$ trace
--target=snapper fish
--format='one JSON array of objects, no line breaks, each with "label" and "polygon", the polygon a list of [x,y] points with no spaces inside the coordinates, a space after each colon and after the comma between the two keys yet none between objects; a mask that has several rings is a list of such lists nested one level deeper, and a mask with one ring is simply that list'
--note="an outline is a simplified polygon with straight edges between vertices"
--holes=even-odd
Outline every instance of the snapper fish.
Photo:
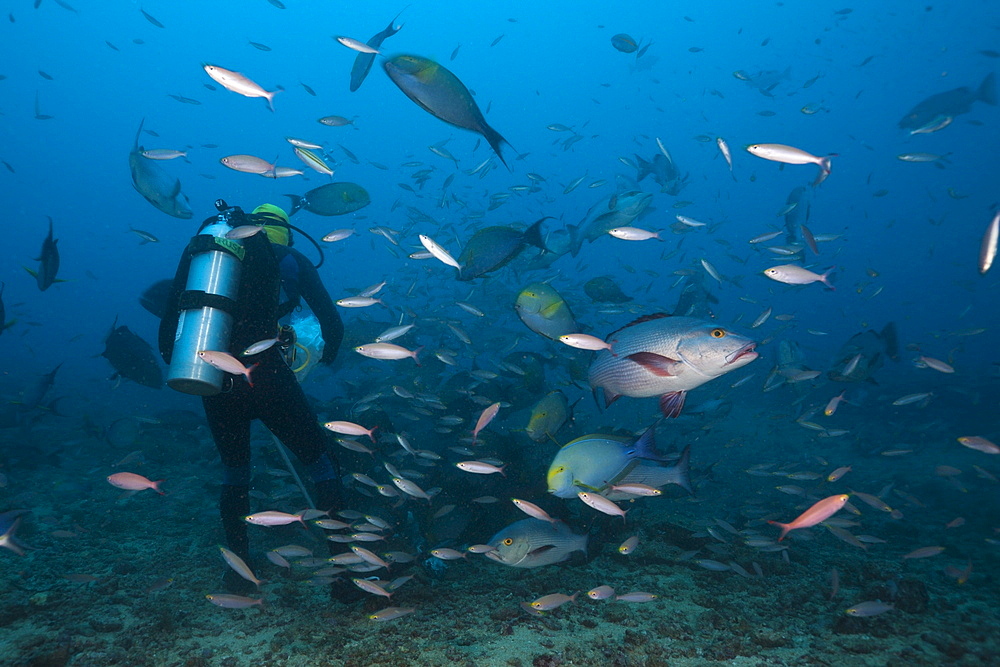
[{"label": "snapper fish", "polygon": [[588,536],[575,534],[565,523],[558,521],[553,523],[535,518],[528,518],[516,522],[499,531],[486,543],[494,549],[484,555],[497,562],[511,567],[526,568],[540,567],[565,561],[576,551],[586,553]]},{"label": "snapper fish", "polygon": [[448,124],[480,134],[485,138],[504,165],[508,166],[501,152],[502,144],[509,144],[500,134],[488,124],[467,87],[451,72],[443,66],[429,59],[413,55],[400,55],[384,61],[383,66],[390,79],[415,103],[427,112]]},{"label": "snapper fish", "polygon": [[593,391],[603,390],[606,408],[621,396],[638,397],[660,396],[660,410],[668,419],[679,416],[683,408],[686,392],[728,372],[743,367],[758,357],[754,341],[708,322],[688,317],[672,317],[664,313],[642,317],[610,334],[606,339],[614,351],[602,350],[596,354],[589,371],[589,381]]},{"label": "snapper fish", "polygon": [[619,490],[624,486],[639,484],[655,488],[675,483],[694,495],[689,479],[690,446],[685,448],[676,464],[670,465],[655,451],[654,426],[648,429],[637,439],[611,435],[592,434],[573,440],[558,451],[549,468],[547,475],[548,491],[559,498],[571,498],[582,492],[597,493],[610,500],[632,499],[635,495]]},{"label": "snapper fish", "polygon": [[553,287],[544,283],[533,283],[521,290],[515,303],[515,309],[522,322],[532,331],[556,341],[560,336],[579,331],[579,327],[567,303]]}]

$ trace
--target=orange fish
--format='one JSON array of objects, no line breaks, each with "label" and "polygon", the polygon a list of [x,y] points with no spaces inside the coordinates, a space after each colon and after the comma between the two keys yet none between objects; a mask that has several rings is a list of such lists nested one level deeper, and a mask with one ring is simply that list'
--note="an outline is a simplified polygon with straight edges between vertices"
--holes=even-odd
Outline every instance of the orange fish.
[{"label": "orange fish", "polygon": [[774,521],[768,521],[769,524],[781,526],[781,533],[778,540],[780,542],[792,530],[811,527],[827,519],[843,508],[849,497],[847,493],[831,496],[817,502],[793,521],[787,524]]}]

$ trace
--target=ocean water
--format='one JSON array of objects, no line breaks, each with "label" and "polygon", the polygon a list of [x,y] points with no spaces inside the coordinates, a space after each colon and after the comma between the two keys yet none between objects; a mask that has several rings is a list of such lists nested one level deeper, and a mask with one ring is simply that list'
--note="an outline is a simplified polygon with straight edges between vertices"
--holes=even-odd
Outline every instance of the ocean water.
[{"label": "ocean water", "polygon": [[[997,9],[987,1],[834,3],[419,3],[90,3],[23,0],[0,16],[0,187],[5,205],[0,442],[0,512],[21,511],[14,538],[25,554],[0,548],[0,665],[699,665],[703,664],[986,665],[1000,662],[997,495],[1000,457],[958,443],[973,435],[998,443],[997,273],[979,271],[981,241],[996,213],[997,102],[988,89],[1000,59]],[[158,319],[138,303],[145,288],[172,275],[185,245],[220,199],[248,210],[265,201],[282,206],[332,180],[300,163],[285,136],[315,142],[337,181],[359,184],[372,203],[340,217],[297,211],[291,221],[317,239],[338,228],[356,234],[323,247],[322,280],[335,301],[385,281],[376,306],[341,310],[347,332],[335,365],[313,370],[302,384],[321,419],[380,426],[369,454],[330,444],[345,473],[346,508],[391,524],[371,551],[408,553],[413,561],[346,577],[413,577],[391,595],[338,600],[313,573],[327,563],[271,564],[263,552],[293,543],[328,556],[320,528],[249,526],[261,607],[222,609],[205,598],[223,592],[217,500],[222,471],[197,398],[120,379],[101,353],[114,322],[155,346]],[[523,324],[513,306],[525,286],[541,281],[559,291],[581,332],[603,339],[638,318],[691,305],[694,317],[755,342],[758,359],[691,389],[680,418],[663,420],[655,398],[623,397],[608,408],[592,398],[587,369],[594,355],[540,335]],[[590,433],[633,438],[653,425],[659,452],[674,455],[690,444],[693,497],[671,484],[659,496],[619,501],[625,520],[548,493],[546,473],[560,446]],[[466,550],[525,517],[508,499],[530,500],[588,539],[587,553],[535,569],[506,567],[482,555],[437,560],[431,549]],[[503,139],[504,168],[481,135],[443,122],[406,98],[381,63],[403,53],[429,59],[453,72]],[[467,281],[424,251],[423,234],[457,257],[477,231],[493,225],[522,230],[546,215],[541,232],[550,254],[526,246],[504,267]],[[141,122],[143,148],[185,150],[187,157],[157,162],[194,212],[190,219],[171,218],[134,189],[128,162]],[[263,427],[254,432],[253,510],[301,511],[308,505]],[[575,406],[570,420],[538,443],[524,432],[537,401],[557,389]],[[337,34],[363,40],[396,24],[359,91],[348,90],[355,52],[333,40]],[[420,362],[371,360],[352,350],[400,322],[416,326],[396,343],[420,352]],[[842,494],[850,504],[823,524],[794,530],[781,542],[771,521],[790,522],[818,501]],[[380,494],[349,476],[357,472],[391,487],[387,462],[434,496],[430,501]],[[275,95],[273,104],[227,90],[205,74],[206,62],[239,72]],[[280,180],[227,169],[219,159],[245,153],[306,173]],[[592,220],[640,198],[647,207],[615,221],[659,236],[643,241],[616,239]],[[784,144],[833,161],[825,180],[819,166],[761,159],[745,148]],[[59,255],[58,281],[42,291],[32,275],[51,218]],[[762,273],[781,264],[830,274],[830,284],[787,285]],[[105,480],[118,471],[161,480],[164,493],[124,494]],[[592,299],[583,286],[606,275],[631,299],[618,304]],[[656,596],[644,602],[586,597],[599,585]],[[470,458],[504,465],[505,476],[468,474],[453,464]],[[580,592],[575,601],[539,615],[529,604],[549,594]],[[642,176],[639,160],[673,164],[670,177]],[[494,402],[500,413],[471,443],[476,420]],[[874,616],[847,613],[864,601],[892,607]],[[389,606],[413,611],[388,622],[369,618]],[[896,360],[881,333],[891,322],[899,335]],[[297,232],[295,247],[318,262],[317,251]],[[331,114],[353,121],[342,128],[316,123]],[[618,546],[635,535],[639,546],[625,556]],[[864,331],[870,346],[844,348]],[[406,454],[396,433],[424,455]],[[900,124],[916,108],[924,121]]]}]

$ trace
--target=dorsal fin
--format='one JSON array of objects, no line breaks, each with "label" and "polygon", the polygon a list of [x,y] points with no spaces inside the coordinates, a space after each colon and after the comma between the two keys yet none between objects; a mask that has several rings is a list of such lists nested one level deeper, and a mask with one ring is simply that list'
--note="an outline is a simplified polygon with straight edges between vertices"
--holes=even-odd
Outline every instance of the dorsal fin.
[{"label": "dorsal fin", "polygon": [[611,337],[629,327],[643,323],[672,316],[670,314],[661,312],[642,316],[614,331],[606,337],[605,341],[611,338]]}]

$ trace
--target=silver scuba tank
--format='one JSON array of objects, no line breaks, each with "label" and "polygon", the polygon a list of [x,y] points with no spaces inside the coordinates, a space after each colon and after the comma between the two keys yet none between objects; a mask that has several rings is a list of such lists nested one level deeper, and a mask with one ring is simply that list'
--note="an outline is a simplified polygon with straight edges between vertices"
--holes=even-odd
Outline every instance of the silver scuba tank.
[{"label": "silver scuba tank", "polygon": [[225,234],[233,228],[228,224],[230,209],[220,214],[217,221],[201,230],[192,242],[192,254],[185,290],[181,298],[179,316],[169,370],[166,383],[173,389],[188,394],[204,396],[215,395],[221,391],[225,373],[199,358],[198,352],[204,350],[229,351],[234,309],[239,289],[244,251],[241,240],[226,239]]}]

